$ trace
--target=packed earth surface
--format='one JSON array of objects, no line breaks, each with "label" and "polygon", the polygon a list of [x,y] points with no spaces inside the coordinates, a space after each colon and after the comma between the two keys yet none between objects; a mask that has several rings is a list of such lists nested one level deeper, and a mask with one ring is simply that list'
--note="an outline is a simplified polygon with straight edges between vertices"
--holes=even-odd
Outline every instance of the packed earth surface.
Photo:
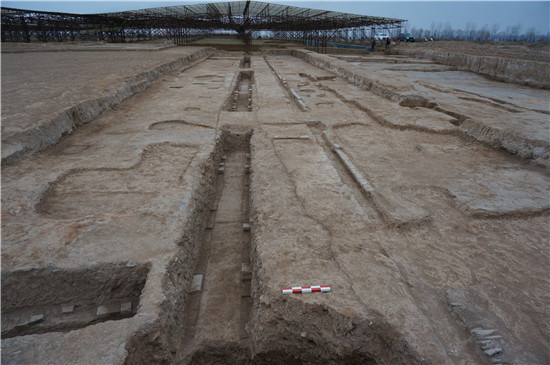
[{"label": "packed earth surface", "polygon": [[[263,41],[248,54],[215,39],[181,47],[162,42],[124,43],[2,44],[2,364],[550,364],[550,65],[548,46],[446,42],[393,44],[389,50],[361,51],[327,50],[326,55],[292,44]],[[328,285],[331,291],[284,295],[282,288]]]}]

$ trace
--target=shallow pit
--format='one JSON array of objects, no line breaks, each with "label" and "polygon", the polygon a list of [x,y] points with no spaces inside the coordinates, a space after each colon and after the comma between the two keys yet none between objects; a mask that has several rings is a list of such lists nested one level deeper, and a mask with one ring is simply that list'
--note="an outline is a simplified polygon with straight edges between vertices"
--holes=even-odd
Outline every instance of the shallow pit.
[{"label": "shallow pit", "polygon": [[2,337],[6,338],[25,335],[52,332],[66,332],[109,320],[115,320],[132,317],[137,313],[141,294],[149,269],[149,264],[128,263],[104,264],[82,269],[43,268],[2,272]]}]

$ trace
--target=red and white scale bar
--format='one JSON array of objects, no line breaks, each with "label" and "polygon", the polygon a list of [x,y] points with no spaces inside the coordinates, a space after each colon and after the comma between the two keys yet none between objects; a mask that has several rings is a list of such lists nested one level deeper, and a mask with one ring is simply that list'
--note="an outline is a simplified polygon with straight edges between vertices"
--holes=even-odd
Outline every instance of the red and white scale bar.
[{"label": "red and white scale bar", "polygon": [[283,288],[282,291],[283,294],[301,294],[317,292],[330,292],[331,290],[329,285],[314,285],[316,286],[311,286],[291,287]]}]

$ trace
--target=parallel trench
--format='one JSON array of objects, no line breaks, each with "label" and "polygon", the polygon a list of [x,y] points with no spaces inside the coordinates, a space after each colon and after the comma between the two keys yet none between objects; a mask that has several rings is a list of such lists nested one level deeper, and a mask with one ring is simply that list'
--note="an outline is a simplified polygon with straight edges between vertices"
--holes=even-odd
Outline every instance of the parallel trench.
[{"label": "parallel trench", "polygon": [[369,218],[374,222],[381,223],[381,217],[380,212],[377,211],[375,206],[372,204],[371,197],[367,196],[364,191],[343,164],[332,150],[323,137],[323,131],[327,128],[320,122],[314,122],[312,123],[307,123],[309,128],[313,135],[317,143],[323,150],[325,154],[328,158],[332,166],[337,171],[338,175],[342,180],[343,184],[349,188]]},{"label": "parallel trench", "polygon": [[240,69],[248,69],[245,71],[239,71],[236,76],[236,83],[228,99],[227,98],[225,110],[233,112],[251,112],[253,109],[253,95],[254,71],[250,70],[251,64],[250,56],[245,56],[240,62]]},{"label": "parallel trench", "polygon": [[[258,271],[253,268],[252,224],[249,214],[249,195],[251,166],[250,145],[251,130],[245,133],[223,130],[221,141],[223,150],[217,170],[215,193],[210,201],[206,223],[199,245],[199,254],[188,288],[180,288],[188,293],[185,307],[182,311],[183,325],[175,335],[184,337],[177,348],[176,363],[193,364],[344,364],[377,364],[370,354],[346,350],[339,354],[328,351],[328,355],[315,356],[317,343],[326,343],[321,332],[310,336],[320,336],[316,340],[304,339],[302,325],[296,318],[318,316],[325,319],[313,327],[330,328],[345,319],[335,312],[326,310],[321,312],[319,307],[305,308],[290,306],[282,310],[289,316],[287,325],[282,323],[286,335],[294,339],[290,345],[287,341],[274,341],[275,347],[266,352],[255,353],[254,312],[254,299],[257,289],[252,287],[257,280],[252,280],[252,273]],[[381,334],[370,334],[364,341],[379,346]],[[362,341],[359,337],[350,341]],[[337,337],[336,342],[344,340]]]},{"label": "parallel trench", "polygon": [[[320,337],[315,342],[310,339],[305,344],[300,325],[294,319],[283,325],[286,335],[297,338],[293,343],[279,342],[267,352],[255,352],[257,334],[253,332],[256,324],[252,322],[255,317],[254,299],[252,294],[257,295],[253,280],[251,224],[249,214],[250,152],[250,139],[253,131],[231,131],[230,127],[224,126],[221,130],[221,143],[223,150],[217,170],[215,193],[210,202],[204,231],[199,243],[199,255],[187,290],[187,299],[182,313],[183,321],[181,334],[183,338],[176,357],[181,363],[202,364],[255,364],[288,363],[298,364],[307,363],[377,363],[372,356],[363,350],[353,351],[346,350],[337,354],[331,350],[319,357],[311,357],[316,342],[323,343],[331,340]],[[252,107],[251,97],[254,71],[250,70],[237,72],[235,87],[229,94],[224,107],[228,111],[249,111]],[[323,149],[331,158],[332,163],[339,166],[320,136],[321,125],[309,125],[312,132]],[[371,335],[366,338],[356,338],[352,341],[365,341],[377,347],[384,334]],[[334,313],[322,327],[344,319]],[[369,215],[377,215],[366,200],[361,203]],[[310,314],[294,307],[292,316],[302,316]],[[244,58],[239,67],[246,68],[250,64]],[[356,188],[350,177],[346,182]],[[353,191],[361,197],[360,188]],[[339,170],[340,174],[347,176],[347,172]],[[389,352],[381,357],[389,358]],[[342,339],[333,339],[338,344]],[[310,354],[304,357],[303,352]]]},{"label": "parallel trench", "polygon": [[[179,334],[184,338],[176,349],[178,362],[194,364],[216,364],[313,363],[333,363],[321,358],[303,362],[299,354],[304,345],[299,341],[291,345],[280,343],[266,353],[255,353],[254,315],[253,283],[252,274],[255,270],[252,266],[252,229],[249,214],[250,157],[250,141],[252,130],[242,131],[232,130],[227,125],[221,129],[221,154],[218,165],[214,193],[209,204],[205,227],[198,244],[199,254],[187,288],[179,288],[187,292],[187,298],[181,315],[183,322]],[[252,105],[250,98],[254,74],[252,70],[238,70],[234,89],[230,92],[224,108],[229,111],[249,111]],[[354,364],[358,358],[365,363],[373,363],[372,358],[357,354],[347,354],[343,357]],[[301,331],[293,321],[292,330],[298,337]],[[243,59],[240,65],[241,69],[249,66],[249,61]],[[311,126],[313,132],[317,135],[317,129]],[[336,359],[341,356],[332,354]]]},{"label": "parallel trench", "polygon": [[185,321],[183,331],[184,340],[183,357],[192,363],[209,363],[213,358],[202,350],[212,342],[218,342],[248,353],[248,334],[246,326],[251,317],[252,308],[251,285],[251,263],[250,254],[251,236],[249,218],[249,182],[250,162],[249,145],[250,133],[238,133],[224,131],[222,136],[223,152],[218,168],[215,195],[210,203],[206,226],[201,239],[199,257],[193,272],[193,277],[185,310]]}]

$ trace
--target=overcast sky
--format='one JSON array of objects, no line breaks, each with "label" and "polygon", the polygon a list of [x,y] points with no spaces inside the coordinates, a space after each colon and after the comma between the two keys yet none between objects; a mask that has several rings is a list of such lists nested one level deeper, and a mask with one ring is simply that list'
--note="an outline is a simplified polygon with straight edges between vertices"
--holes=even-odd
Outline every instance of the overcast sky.
[{"label": "overcast sky", "polygon": [[[267,2],[368,15],[405,19],[409,21],[408,26],[412,27],[429,29],[433,23],[444,25],[448,23],[455,29],[466,29],[469,23],[479,29],[486,24],[491,27],[495,24],[501,25],[499,31],[505,31],[508,26],[521,25],[521,34],[533,26],[539,34],[547,34],[550,30],[550,1],[377,1],[281,1],[263,0]],[[19,1],[2,1],[2,6],[6,7],[59,12],[82,13],[97,13],[140,9],[154,7],[170,6],[209,2],[223,2],[221,1],[85,1]]]}]

